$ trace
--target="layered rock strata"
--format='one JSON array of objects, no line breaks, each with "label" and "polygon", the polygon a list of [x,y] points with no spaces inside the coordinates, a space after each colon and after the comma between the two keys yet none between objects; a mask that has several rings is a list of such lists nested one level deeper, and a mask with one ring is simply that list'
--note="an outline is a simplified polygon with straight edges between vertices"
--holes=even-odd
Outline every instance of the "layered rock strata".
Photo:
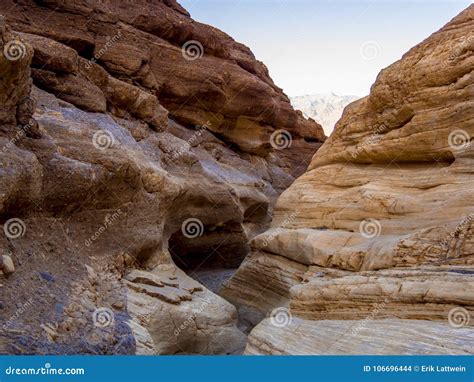
[{"label": "layered rock strata", "polygon": [[[140,1],[125,5],[115,1],[1,1],[0,60],[0,190],[1,256],[0,353],[97,354],[239,353],[244,349],[245,337],[237,327],[236,308],[181,272],[176,266],[190,271],[205,264],[235,268],[249,251],[248,240],[266,228],[275,198],[307,166],[311,155],[325,138],[320,126],[294,111],[282,91],[274,85],[265,68],[247,48],[216,29],[193,21],[175,1]],[[189,40],[203,49],[197,55],[188,45]]]},{"label": "layered rock strata", "polygon": [[[247,350],[251,353],[312,353],[321,354],[362,352],[366,354],[472,352],[466,345],[471,341],[474,309],[474,113],[474,7],[470,6],[440,30],[412,49],[399,60],[379,74],[369,96],[350,104],[337,124],[335,131],[313,158],[308,170],[278,200],[271,229],[252,240],[253,252],[227,284],[223,295],[240,307],[253,323],[277,307],[287,307],[287,322],[296,317],[298,323],[284,328],[272,327],[271,321],[265,321],[252,332]],[[366,318],[370,320],[367,331],[358,339],[364,346],[352,345],[350,337],[331,348],[331,333],[345,330]],[[402,345],[412,331],[425,328],[415,341],[429,342],[425,350],[413,343]],[[390,345],[384,334],[394,325],[403,333]],[[466,327],[458,333],[449,328]]]}]

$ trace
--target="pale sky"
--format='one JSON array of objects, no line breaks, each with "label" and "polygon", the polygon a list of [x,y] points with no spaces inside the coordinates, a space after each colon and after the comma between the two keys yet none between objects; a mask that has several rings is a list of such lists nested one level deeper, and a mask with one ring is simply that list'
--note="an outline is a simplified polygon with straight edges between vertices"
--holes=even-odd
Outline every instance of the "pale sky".
[{"label": "pale sky", "polygon": [[190,13],[195,20],[217,27],[239,41],[250,47],[257,58],[266,64],[274,81],[290,96],[333,92],[342,95],[366,95],[380,70],[397,60],[409,49],[426,38],[471,4],[471,1],[457,0],[434,1],[426,0],[400,1],[388,0],[189,0],[178,0]]}]

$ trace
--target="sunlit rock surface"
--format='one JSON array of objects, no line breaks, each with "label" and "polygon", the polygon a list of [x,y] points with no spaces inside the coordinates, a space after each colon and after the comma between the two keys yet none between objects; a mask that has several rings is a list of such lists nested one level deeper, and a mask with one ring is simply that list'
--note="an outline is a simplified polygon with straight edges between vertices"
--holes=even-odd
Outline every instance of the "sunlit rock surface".
[{"label": "sunlit rock surface", "polygon": [[[474,6],[470,6],[439,31],[406,53],[401,60],[381,71],[368,96],[349,105],[336,126],[335,131],[313,158],[309,170],[279,197],[270,229],[252,240],[253,253],[226,286],[223,295],[238,306],[243,313],[251,309],[250,320],[270,314],[274,307],[289,307],[288,315],[305,318],[301,332],[296,324],[284,329],[271,327],[268,320],[253,331],[247,350],[252,353],[298,353],[296,342],[305,352],[321,354],[366,352],[376,354],[425,353],[420,346],[400,346],[407,335],[392,339],[380,319],[407,319],[411,321],[391,321],[400,328],[426,327],[431,352],[471,352],[474,308],[474,78]],[[348,339],[340,346],[331,347],[330,329],[336,332],[348,325],[340,320],[364,320],[367,316],[371,320],[364,338],[372,343],[362,350]],[[454,345],[449,334],[449,325],[465,327]],[[327,336],[327,341],[320,346],[320,339]],[[414,320],[428,320],[434,324]]]},{"label": "sunlit rock surface", "polygon": [[238,353],[244,350],[245,336],[237,327],[237,312],[232,305],[191,280],[175,267],[191,270],[204,265],[236,268],[249,251],[249,240],[268,226],[276,197],[303,171],[325,138],[322,127],[293,110],[286,95],[272,82],[264,65],[256,60],[249,49],[215,28],[195,22],[176,1],[138,1],[126,3],[105,1],[5,1],[0,2],[0,190],[1,258],[0,353],[73,354],[159,354],[192,353],[217,354]]}]

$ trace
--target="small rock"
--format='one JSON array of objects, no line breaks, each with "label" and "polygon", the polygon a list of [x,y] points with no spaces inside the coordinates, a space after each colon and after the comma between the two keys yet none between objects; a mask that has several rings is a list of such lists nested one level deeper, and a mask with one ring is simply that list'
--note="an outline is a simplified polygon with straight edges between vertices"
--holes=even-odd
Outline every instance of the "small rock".
[{"label": "small rock", "polygon": [[85,265],[88,275],[90,279],[90,280],[95,281],[97,279],[97,275],[94,269],[91,267],[87,265]]},{"label": "small rock", "polygon": [[115,301],[117,302],[112,303],[112,307],[118,310],[123,310],[124,306],[123,302],[119,301]]},{"label": "small rock", "polygon": [[6,276],[8,276],[15,272],[15,267],[12,258],[8,255],[2,255],[1,259],[0,268]]},{"label": "small rock", "polygon": [[56,328],[51,324],[41,324],[40,327],[47,333],[49,341],[53,342],[57,339],[58,335]]}]

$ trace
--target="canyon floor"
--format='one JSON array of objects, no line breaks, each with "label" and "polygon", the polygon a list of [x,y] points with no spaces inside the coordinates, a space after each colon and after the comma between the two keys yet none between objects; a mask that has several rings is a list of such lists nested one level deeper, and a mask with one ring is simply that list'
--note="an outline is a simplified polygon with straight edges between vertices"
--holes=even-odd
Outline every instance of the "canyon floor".
[{"label": "canyon floor", "polygon": [[206,354],[473,354],[474,317],[474,5],[380,72],[368,96],[348,104],[329,138],[319,123],[297,111],[249,49],[218,29],[195,21],[176,0],[122,2],[92,0],[4,1],[0,3],[0,264],[0,354],[135,354],[139,355]]}]

